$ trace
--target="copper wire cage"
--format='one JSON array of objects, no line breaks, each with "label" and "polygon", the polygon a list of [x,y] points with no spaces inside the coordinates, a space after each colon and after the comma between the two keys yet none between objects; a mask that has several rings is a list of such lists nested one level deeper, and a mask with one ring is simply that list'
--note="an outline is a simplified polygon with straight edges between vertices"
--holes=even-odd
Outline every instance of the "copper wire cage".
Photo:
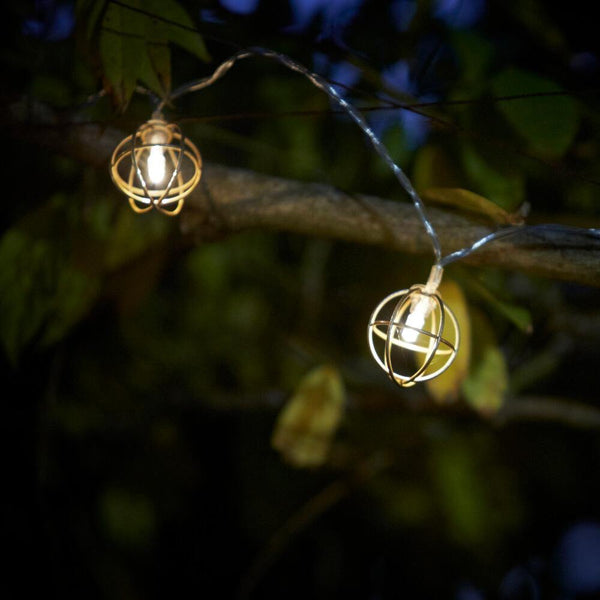
[{"label": "copper wire cage", "polygon": [[123,140],[115,149],[111,159],[110,172],[115,185],[128,196],[131,208],[137,213],[146,213],[154,208],[165,214],[173,216],[181,211],[184,200],[194,189],[201,177],[202,161],[199,151],[190,139],[184,136],[178,125],[166,122],[161,118],[153,118],[140,126],[136,132]]},{"label": "copper wire cage", "polygon": [[[410,288],[393,293],[384,299],[373,312],[368,325],[368,340],[371,353],[378,364],[399,387],[409,387],[416,383],[434,378],[447,369],[455,359],[460,341],[459,327],[455,315],[444,303],[439,294],[426,292],[424,285],[415,285]],[[411,323],[410,318],[411,313],[419,303],[427,305],[427,311],[422,320],[422,324]]]}]

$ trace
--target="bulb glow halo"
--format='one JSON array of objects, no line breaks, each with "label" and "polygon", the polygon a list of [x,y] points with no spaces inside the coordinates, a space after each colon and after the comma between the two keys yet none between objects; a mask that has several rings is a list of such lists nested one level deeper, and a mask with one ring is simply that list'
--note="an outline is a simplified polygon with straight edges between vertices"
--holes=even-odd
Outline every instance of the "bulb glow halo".
[{"label": "bulb glow halo", "polygon": [[[139,127],[137,131],[123,140],[114,150],[111,160],[110,172],[114,183],[128,197],[131,208],[138,213],[144,213],[154,208],[168,215],[177,215],[183,206],[183,201],[193,190],[201,177],[202,167],[201,157],[195,145],[185,137],[177,125],[168,123],[162,119],[152,119]],[[161,168],[157,169],[164,160],[164,174],[159,178]]]},{"label": "bulb glow halo", "polygon": [[[384,298],[374,310],[369,321],[367,334],[370,351],[377,363],[399,387],[409,387],[420,381],[426,381],[437,376],[446,370],[453,362],[460,344],[460,333],[456,318],[437,293],[427,293],[423,285],[417,285],[410,288],[395,292]],[[406,324],[406,320],[414,308],[411,305],[414,299],[427,297],[432,304],[429,329],[419,328]],[[394,347],[402,348],[422,357],[421,363],[412,374],[403,374],[396,371],[393,364],[392,351]],[[414,343],[402,339],[402,331],[405,327],[417,333],[416,340],[425,336],[428,343]],[[389,319],[380,319],[380,311],[395,301],[395,306]],[[426,372],[435,357],[445,358],[443,364],[433,372]],[[447,323],[456,341],[452,342],[442,336]],[[375,345],[375,337],[385,341],[384,352],[379,351]],[[400,332],[400,337],[395,336]]]}]

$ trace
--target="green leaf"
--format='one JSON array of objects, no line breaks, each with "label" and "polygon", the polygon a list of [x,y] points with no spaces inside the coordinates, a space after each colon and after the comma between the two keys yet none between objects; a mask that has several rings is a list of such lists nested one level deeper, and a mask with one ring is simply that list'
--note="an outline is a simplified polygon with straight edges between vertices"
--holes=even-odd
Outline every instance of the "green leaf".
[{"label": "green leaf", "polygon": [[153,19],[148,19],[146,23],[146,34],[149,41],[147,45],[147,51],[150,64],[159,82],[159,88],[158,93],[163,97],[167,97],[171,90],[171,54],[168,42],[168,32],[167,27],[163,22]]},{"label": "green leaf", "polygon": [[108,0],[78,0],[76,3],[76,18],[79,23],[84,23],[84,27],[85,35],[88,40],[92,39],[96,33],[98,25],[103,12],[108,3]]},{"label": "green leaf", "polygon": [[523,174],[502,163],[497,157],[485,156],[470,144],[463,144],[462,151],[463,167],[472,184],[473,188],[479,193],[507,211],[516,211],[523,203],[525,196],[525,188]]},{"label": "green leaf", "polygon": [[[498,102],[497,107],[518,134],[524,138],[532,150],[545,157],[558,158],[566,152],[573,141],[579,126],[579,113],[577,104],[568,94],[543,97],[527,97],[522,99]],[[504,70],[495,77],[492,83],[492,91],[495,96],[504,96],[560,91],[560,87],[553,82],[536,74],[515,68],[510,68]]]},{"label": "green leaf", "polygon": [[44,238],[37,239],[18,229],[13,229],[6,233],[0,243],[0,288],[2,292],[0,299],[0,338],[10,360],[15,364],[23,348],[35,338],[42,344],[50,344],[61,338],[89,309],[99,290],[98,281],[75,268],[57,246]]},{"label": "green leaf", "polygon": [[153,540],[156,528],[156,516],[154,506],[148,498],[139,494],[135,494],[123,489],[112,488],[105,491],[100,500],[99,510],[104,530],[112,540],[125,546],[140,548],[147,547]]},{"label": "green leaf", "polygon": [[[45,313],[44,304],[41,297],[44,279],[44,270],[43,265],[46,254],[44,244],[40,242],[35,243],[17,229],[5,234],[0,243],[0,288],[3,292],[0,296],[0,336],[5,350],[11,362],[16,363],[21,350],[33,337],[41,327]],[[40,292],[36,291],[36,285]]]},{"label": "green leaf", "polygon": [[[161,97],[166,97],[167,91],[164,85],[163,79],[159,78],[151,53],[150,48],[158,48],[158,46],[147,46],[139,56],[138,77],[139,81],[146,85],[152,91]],[[153,55],[163,61],[166,59],[168,66],[168,72],[162,74],[170,81],[170,52],[168,46],[164,46],[161,51],[155,51]],[[164,63],[160,66],[164,69]]]},{"label": "green leaf", "polygon": [[100,55],[106,82],[118,106],[123,110],[129,101],[139,80],[163,98],[170,91],[171,81],[171,71],[169,42],[177,44],[204,61],[209,59],[203,40],[186,11],[174,0],[154,0],[143,3],[139,0],[126,0],[125,5],[110,3],[104,14],[100,36]]},{"label": "green leaf", "polygon": [[54,294],[48,307],[44,332],[39,343],[46,345],[52,344],[63,338],[73,326],[85,316],[96,299],[100,286],[98,280],[90,277],[69,264],[64,264],[56,275]]},{"label": "green leaf", "polygon": [[107,243],[108,247],[105,256],[105,267],[107,271],[113,271],[120,267],[124,264],[141,256],[153,245],[165,239],[174,225],[172,221],[164,219],[155,211],[141,218],[126,206],[122,206],[113,224]]},{"label": "green leaf", "polygon": [[432,456],[432,469],[437,487],[437,496],[445,514],[447,526],[450,534],[454,540],[464,546],[479,546],[485,542],[492,525],[487,510],[490,503],[487,497],[487,489],[478,471],[477,461],[479,457],[472,455],[471,447],[462,440],[458,439],[451,440],[444,443],[442,448]]},{"label": "green leaf", "polygon": [[447,532],[458,546],[466,547],[484,556],[495,555],[505,542],[507,534],[520,525],[523,515],[520,494],[512,473],[506,469],[499,455],[502,451],[501,446],[495,444],[489,436],[480,432],[456,433],[446,436],[433,446],[431,456],[431,475],[435,487],[430,495],[434,497],[442,516]]},{"label": "green leaf", "polygon": [[385,512],[386,517],[393,525],[404,528],[408,526],[422,525],[433,518],[434,508],[434,498],[427,488],[405,480],[387,473],[383,473],[369,481],[365,491],[370,494]]},{"label": "green leaf", "polygon": [[194,23],[188,14],[176,0],[148,0],[144,5],[145,10],[163,20],[163,22],[168,40],[178,45],[194,55],[201,60],[206,61],[211,60],[203,40]]},{"label": "green leaf", "polygon": [[523,332],[528,334],[532,332],[532,319],[530,311],[523,307],[502,299],[497,293],[489,288],[483,283],[475,280],[469,279],[468,285],[470,289],[486,302],[499,314],[512,323]]},{"label": "green leaf", "polygon": [[510,213],[490,200],[476,193],[460,188],[441,188],[428,188],[421,192],[422,199],[431,203],[447,206],[489,218],[494,224],[516,224],[522,222],[522,216],[519,214]]},{"label": "green leaf", "polygon": [[145,17],[115,4],[110,3],[105,13],[100,34],[100,55],[103,67],[104,76],[114,100],[121,109],[125,109],[135,90],[143,61],[142,55],[146,55],[145,44]]},{"label": "green leaf", "polygon": [[553,54],[557,56],[564,55],[570,51],[569,44],[565,39],[565,35],[561,28],[561,24],[558,24],[556,18],[548,12],[548,7],[553,5],[543,0],[520,0],[516,2],[505,3],[505,8],[510,16],[520,25],[527,36],[551,50]]},{"label": "green leaf", "polygon": [[494,332],[487,318],[479,311],[471,310],[473,336],[475,340],[473,347],[473,359],[470,372],[462,387],[463,393],[466,400],[474,409],[484,416],[490,416],[496,413],[503,404],[505,393],[508,387],[508,372],[505,359],[496,341]]},{"label": "green leaf", "polygon": [[297,467],[304,468],[318,467],[324,463],[327,457],[332,439],[339,425],[343,412],[345,395],[343,382],[338,370],[331,366],[321,366],[309,372],[301,381],[293,396],[284,407],[278,417],[272,437],[272,446],[280,452],[286,461]]},{"label": "green leaf", "polygon": [[492,43],[480,35],[474,33],[469,31],[462,31],[458,31],[452,32],[451,36],[453,47],[456,52],[461,67],[460,72],[461,76],[465,83],[469,85],[471,96],[481,90],[473,90],[474,85],[479,87],[492,62],[494,57],[494,49]]}]

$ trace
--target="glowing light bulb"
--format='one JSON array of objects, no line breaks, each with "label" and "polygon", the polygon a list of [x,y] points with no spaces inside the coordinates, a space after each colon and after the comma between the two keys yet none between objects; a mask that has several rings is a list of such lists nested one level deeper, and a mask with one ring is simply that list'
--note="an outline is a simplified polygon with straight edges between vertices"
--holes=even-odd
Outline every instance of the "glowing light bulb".
[{"label": "glowing light bulb", "polygon": [[401,339],[409,343],[414,343],[417,339],[419,335],[419,329],[423,329],[426,318],[430,311],[430,303],[428,297],[422,297],[411,310],[400,333]]},{"label": "glowing light bulb", "polygon": [[150,150],[147,162],[147,167],[148,177],[151,183],[158,184],[164,181],[166,169],[166,161],[161,147],[157,145],[153,145]]}]

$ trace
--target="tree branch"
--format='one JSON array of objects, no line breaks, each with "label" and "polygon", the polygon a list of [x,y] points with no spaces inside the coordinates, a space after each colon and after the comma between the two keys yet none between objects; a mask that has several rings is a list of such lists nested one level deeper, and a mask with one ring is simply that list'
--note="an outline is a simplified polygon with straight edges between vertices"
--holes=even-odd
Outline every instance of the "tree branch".
[{"label": "tree branch", "polygon": [[[381,199],[364,195],[352,195],[327,185],[292,181],[225,166],[207,165],[201,184],[189,198],[180,219],[183,233],[199,241],[216,228],[226,234],[251,229],[267,229],[292,232],[365,244],[378,245],[404,252],[418,254],[431,254],[430,241],[411,204]],[[600,240],[593,240],[581,230],[581,234],[551,232],[540,234],[525,233],[493,242],[463,260],[467,263],[518,270],[530,274],[591,285],[600,286]],[[429,216],[440,237],[445,255],[468,245],[493,231],[469,217],[436,208],[428,208]]]},{"label": "tree branch", "polygon": [[[197,242],[250,229],[263,229],[285,231],[364,244],[377,245],[412,254],[431,254],[430,242],[412,204],[347,193],[328,185],[293,181],[226,166],[205,164],[201,183],[188,198],[179,218],[183,234],[191,241]],[[530,274],[600,287],[600,240],[592,239],[582,231],[565,232],[523,233],[493,242],[463,260],[467,263],[521,271]],[[70,155],[83,162],[105,167],[113,149],[124,134],[113,127],[88,124],[64,125],[46,108],[37,106],[25,112],[22,104],[9,110],[9,129],[12,136]],[[433,207],[428,209],[429,216],[440,238],[444,255],[457,250],[490,233],[492,229],[469,217]]]}]

